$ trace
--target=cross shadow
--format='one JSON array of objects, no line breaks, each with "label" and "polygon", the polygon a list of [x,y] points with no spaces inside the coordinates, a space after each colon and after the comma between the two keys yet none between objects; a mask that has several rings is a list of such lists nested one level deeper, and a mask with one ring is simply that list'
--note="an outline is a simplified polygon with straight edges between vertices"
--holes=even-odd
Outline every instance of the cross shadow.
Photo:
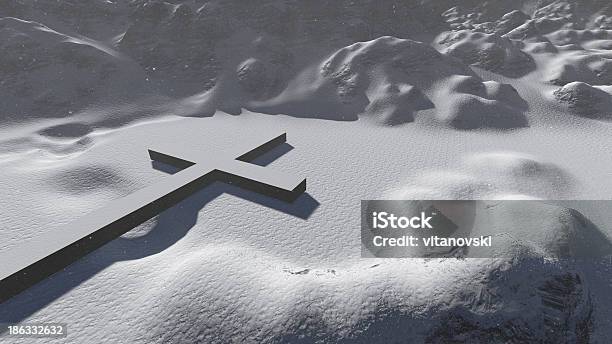
[{"label": "cross shadow", "polygon": [[[31,316],[114,263],[138,259],[160,253],[182,239],[196,223],[199,211],[220,195],[225,193],[307,220],[320,204],[306,192],[291,204],[257,193],[219,182],[215,182],[168,209],[145,223],[153,226],[144,234],[138,236],[140,226],[96,250],[57,273],[8,300],[0,305],[0,323],[18,323]],[[285,143],[258,157],[253,163],[265,166],[291,150],[292,146]],[[180,171],[174,167],[157,162],[152,162],[153,168],[171,174]]]}]

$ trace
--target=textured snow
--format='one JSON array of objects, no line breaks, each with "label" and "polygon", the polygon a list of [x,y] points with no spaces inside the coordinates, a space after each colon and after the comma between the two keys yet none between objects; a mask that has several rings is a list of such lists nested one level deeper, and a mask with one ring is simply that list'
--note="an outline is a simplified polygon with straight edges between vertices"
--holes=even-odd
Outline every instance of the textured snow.
[{"label": "textured snow", "polygon": [[[360,259],[360,199],[610,199],[611,102],[609,8],[597,1],[573,2],[562,1],[426,2],[359,1],[257,1],[58,1],[10,0],[0,5],[0,201],[0,250],[18,247],[21,242],[171,175],[167,166],[152,165],[146,150],[150,145],[207,150],[227,146],[253,133],[273,136],[287,131],[289,142],[258,162],[308,179],[308,192],[291,205],[223,184],[212,185],[0,306],[0,322],[67,322],[68,338],[46,342],[205,343],[420,342],[433,343],[608,342],[612,316],[610,261],[573,261],[554,258],[592,250],[609,256],[612,216],[603,209],[584,209],[580,215],[559,206],[524,210],[534,215],[524,219],[502,219],[498,234],[508,236],[498,259]],[[11,343],[31,343],[31,339],[11,339]]]}]

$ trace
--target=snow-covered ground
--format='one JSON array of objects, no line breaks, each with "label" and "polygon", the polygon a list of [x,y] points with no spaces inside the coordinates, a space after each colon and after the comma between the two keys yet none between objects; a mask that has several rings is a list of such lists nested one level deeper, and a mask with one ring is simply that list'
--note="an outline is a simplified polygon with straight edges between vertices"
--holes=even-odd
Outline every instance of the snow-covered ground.
[{"label": "snow-covered ground", "polygon": [[[362,259],[360,243],[360,201],[364,199],[612,199],[612,187],[612,107],[612,24],[606,7],[597,3],[498,1],[486,7],[437,0],[416,7],[378,0],[343,4],[262,1],[256,6],[234,1],[185,1],[182,5],[151,1],[39,1],[11,0],[0,6],[0,144],[0,250],[17,249],[20,243],[169,176],[166,166],[152,165],[146,150],[152,145],[207,151],[230,145],[249,135],[274,136],[286,132],[289,142],[260,159],[259,163],[308,179],[307,192],[291,205],[221,183],[210,186],[0,306],[0,322],[59,322],[68,324],[68,336],[56,342],[201,343],[256,342],[283,343],[342,342],[515,343],[530,342],[606,343],[610,335],[612,266],[608,260],[573,261],[545,259],[530,251],[505,259]],[[611,215],[593,209],[584,213],[597,227],[604,247],[612,238]],[[559,218],[525,224],[535,231],[552,231]],[[9,339],[18,344],[32,339]]]}]

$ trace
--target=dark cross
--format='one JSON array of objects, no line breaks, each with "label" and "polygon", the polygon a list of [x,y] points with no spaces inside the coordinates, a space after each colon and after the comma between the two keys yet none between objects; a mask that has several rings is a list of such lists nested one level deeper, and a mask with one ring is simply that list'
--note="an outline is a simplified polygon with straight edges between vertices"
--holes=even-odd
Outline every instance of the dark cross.
[{"label": "dark cross", "polygon": [[269,140],[257,143],[253,149],[246,151],[245,146],[254,147],[244,139],[236,143],[229,149],[230,153],[238,153],[229,157],[225,152],[209,152],[202,157],[195,156],[185,153],[149,149],[150,159],[172,165],[182,170],[150,186],[117,200],[67,225],[51,230],[23,243],[19,247],[0,253],[0,304],[58,271],[63,269],[77,260],[169,208],[204,187],[216,181],[228,183],[288,202],[292,202],[306,190],[306,180],[289,175],[261,166],[248,163],[286,141],[286,133]]}]

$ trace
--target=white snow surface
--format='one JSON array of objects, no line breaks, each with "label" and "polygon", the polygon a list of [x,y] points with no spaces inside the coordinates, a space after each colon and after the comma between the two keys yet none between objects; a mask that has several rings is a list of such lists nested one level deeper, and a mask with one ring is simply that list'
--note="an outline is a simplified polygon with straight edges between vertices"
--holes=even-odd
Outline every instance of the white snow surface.
[{"label": "white snow surface", "polygon": [[[79,343],[249,343],[528,342],[607,343],[612,326],[611,265],[608,261],[565,261],[543,258],[539,248],[548,247],[547,235],[536,236],[539,244],[502,259],[365,259],[360,257],[360,201],[366,199],[568,199],[609,200],[612,190],[612,125],[609,113],[609,37],[607,12],[593,4],[590,17],[568,3],[534,9],[531,1],[504,3],[502,12],[475,6],[471,17],[450,1],[431,2],[438,14],[430,20],[399,20],[378,7],[348,7],[339,25],[334,17],[311,25],[318,9],[294,18],[295,2],[264,1],[250,12],[235,2],[203,1],[88,1],[106,17],[91,16],[90,9],[69,0],[37,6],[34,1],[12,1],[0,13],[0,46],[11,47],[0,59],[0,153],[0,250],[15,249],[23,242],[170,175],[151,164],[146,150],[150,145],[215,151],[253,134],[273,137],[286,131],[289,143],[268,156],[269,167],[308,178],[307,193],[291,205],[223,184],[213,184],[0,306],[0,322],[59,322],[68,324],[68,338],[38,342]],[[612,214],[589,208],[583,213],[599,228],[603,244],[612,239]],[[541,219],[519,221],[522,227],[549,233],[564,219],[552,210]],[[364,9],[377,8],[392,23],[368,24]],[[284,30],[275,16],[295,19],[302,30]],[[572,105],[589,104],[591,93],[604,97],[585,114]],[[433,39],[440,36],[459,37],[449,48]],[[525,58],[529,65],[518,73],[505,73]],[[11,339],[11,343],[31,343],[33,339]]]}]

